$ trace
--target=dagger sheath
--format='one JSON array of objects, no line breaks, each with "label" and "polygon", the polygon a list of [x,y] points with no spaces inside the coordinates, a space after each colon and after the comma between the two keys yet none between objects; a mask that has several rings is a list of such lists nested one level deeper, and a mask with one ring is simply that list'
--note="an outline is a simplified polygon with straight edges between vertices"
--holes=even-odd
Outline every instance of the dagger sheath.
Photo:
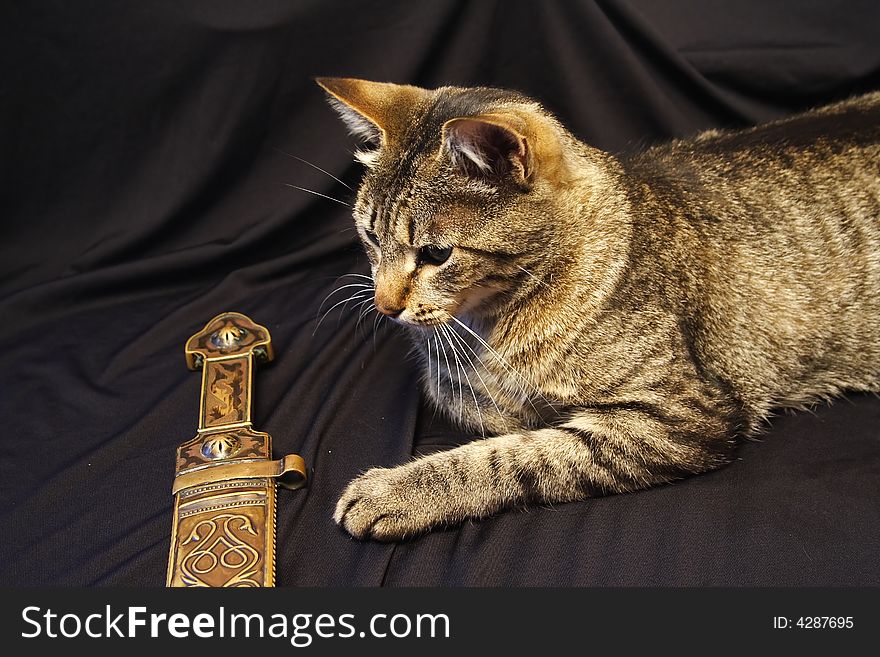
[{"label": "dagger sheath", "polygon": [[306,465],[300,456],[291,454],[273,462],[270,434],[252,429],[253,370],[256,363],[272,361],[273,353],[269,331],[240,313],[227,312],[217,316],[186,342],[186,355],[188,368],[202,371],[199,425],[196,437],[177,447],[174,485],[174,514],[166,585],[170,587],[270,587],[274,585],[275,567],[275,510],[277,485],[297,489],[306,484]]}]

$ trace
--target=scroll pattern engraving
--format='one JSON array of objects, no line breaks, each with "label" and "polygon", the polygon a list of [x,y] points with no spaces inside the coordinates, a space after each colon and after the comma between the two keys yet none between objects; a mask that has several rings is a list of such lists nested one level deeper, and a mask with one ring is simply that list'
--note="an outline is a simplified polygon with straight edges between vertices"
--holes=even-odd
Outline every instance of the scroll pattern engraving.
[{"label": "scroll pattern engraving", "polygon": [[[198,523],[180,545],[181,549],[193,543],[199,543],[180,563],[181,579],[186,586],[201,587],[219,586],[228,587],[262,587],[262,575],[258,567],[261,559],[261,553],[244,539],[243,535],[259,536],[252,519],[245,515],[240,514],[224,513],[213,516]],[[218,575],[221,579],[218,583]]]}]

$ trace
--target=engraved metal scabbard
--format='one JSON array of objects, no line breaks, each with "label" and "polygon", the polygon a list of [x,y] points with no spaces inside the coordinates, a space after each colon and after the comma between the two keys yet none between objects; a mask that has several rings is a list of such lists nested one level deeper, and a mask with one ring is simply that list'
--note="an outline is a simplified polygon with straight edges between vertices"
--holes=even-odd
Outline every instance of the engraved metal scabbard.
[{"label": "engraved metal scabbard", "polygon": [[188,368],[202,371],[201,394],[198,435],[177,448],[176,473],[173,486],[174,514],[167,579],[168,587],[269,587],[274,585],[276,485],[297,489],[306,483],[307,474],[304,460],[296,454],[272,461],[271,435],[252,429],[252,384],[255,363],[272,361],[273,353],[269,331],[240,313],[228,312],[217,316],[185,343]]}]

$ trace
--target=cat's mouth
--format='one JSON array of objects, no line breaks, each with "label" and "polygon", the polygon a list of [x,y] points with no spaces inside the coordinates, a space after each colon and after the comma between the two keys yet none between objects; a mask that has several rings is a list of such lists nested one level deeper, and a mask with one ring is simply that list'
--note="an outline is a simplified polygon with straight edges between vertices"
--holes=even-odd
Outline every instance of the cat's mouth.
[{"label": "cat's mouth", "polygon": [[444,306],[418,303],[405,309],[392,319],[404,325],[431,327],[455,322],[456,316],[467,314],[480,314],[480,309],[485,307],[488,300],[497,294],[499,290],[487,287],[475,286],[461,291],[454,300]]},{"label": "cat's mouth", "polygon": [[455,322],[457,316],[468,315],[480,315],[484,313],[491,298],[495,297],[501,290],[486,286],[472,286],[462,290],[451,300],[444,304],[430,303],[415,303],[411,302],[398,314],[384,313],[396,322],[404,325],[430,327],[447,324]]},{"label": "cat's mouth", "polygon": [[431,327],[450,322],[453,316],[452,312],[438,306],[417,304],[415,308],[406,308],[401,314],[394,318],[394,320],[406,325]]}]

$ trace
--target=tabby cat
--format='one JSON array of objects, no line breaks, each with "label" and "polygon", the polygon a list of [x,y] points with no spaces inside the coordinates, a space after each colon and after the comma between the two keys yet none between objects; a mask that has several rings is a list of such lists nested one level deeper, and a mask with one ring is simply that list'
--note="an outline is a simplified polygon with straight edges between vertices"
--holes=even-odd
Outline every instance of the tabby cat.
[{"label": "tabby cat", "polygon": [[520,505],[556,503],[637,490],[717,468],[733,460],[737,437],[754,433],[774,407],[802,405],[846,390],[880,391],[880,92],[866,95],[737,133],[712,131],[622,158],[581,143],[539,104],[515,92],[486,88],[423,88],[350,79],[318,79],[351,130],[373,145],[356,156],[366,167],[353,215],[371,263],[377,309],[408,330],[423,361],[423,390],[430,401],[463,427],[489,437],[395,467],[371,469],[351,482],[336,506],[335,520],[355,537],[394,540]]}]

